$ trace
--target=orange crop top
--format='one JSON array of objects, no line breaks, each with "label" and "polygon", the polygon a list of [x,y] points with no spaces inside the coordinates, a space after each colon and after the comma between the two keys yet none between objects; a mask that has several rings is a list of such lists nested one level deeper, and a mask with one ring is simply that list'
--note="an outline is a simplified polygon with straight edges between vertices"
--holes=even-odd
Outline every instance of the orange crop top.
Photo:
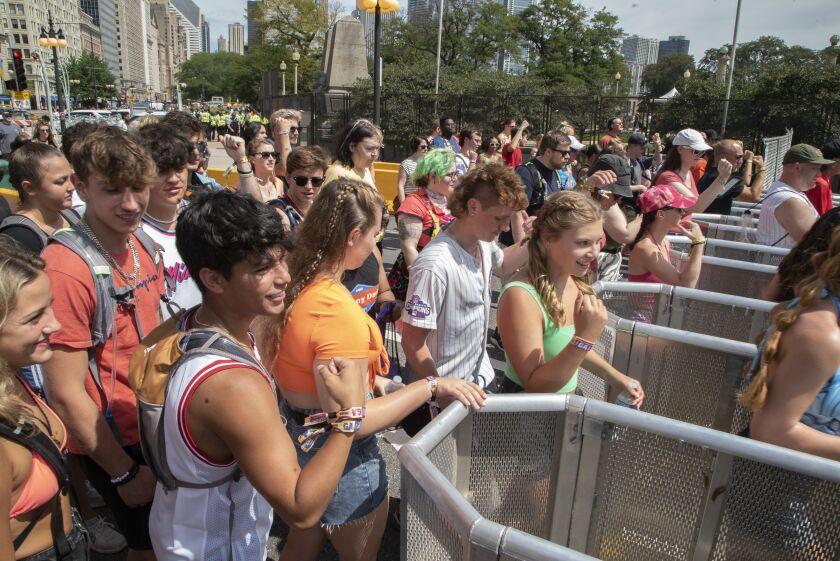
[{"label": "orange crop top", "polygon": [[[46,461],[38,454],[33,452],[32,456],[30,474],[25,482],[20,494],[10,511],[9,518],[15,518],[20,515],[31,511],[47,503],[59,491],[59,485],[55,474]],[[62,440],[60,449],[65,449],[67,442],[67,432],[63,424],[56,414],[33,392],[24,384],[32,396],[41,406],[47,415],[51,416],[53,421],[57,421],[62,430]]]},{"label": "orange crop top", "polygon": [[272,373],[278,386],[282,389],[299,393],[315,395],[317,391],[312,367],[315,360],[327,360],[339,356],[349,359],[368,358],[370,387],[372,391],[375,375],[387,373],[390,366],[379,327],[360,307],[344,286],[331,279],[320,279],[307,286],[296,299],[284,329],[277,357]]}]

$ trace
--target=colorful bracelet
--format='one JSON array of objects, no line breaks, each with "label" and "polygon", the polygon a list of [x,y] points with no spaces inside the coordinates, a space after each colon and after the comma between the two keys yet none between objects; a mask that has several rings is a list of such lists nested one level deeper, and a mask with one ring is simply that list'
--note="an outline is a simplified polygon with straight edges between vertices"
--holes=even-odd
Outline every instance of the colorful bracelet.
[{"label": "colorful bracelet", "polygon": [[436,400],[437,394],[437,390],[438,382],[436,377],[432,376],[429,376],[425,378],[428,384],[431,393],[431,397],[430,401]]},{"label": "colorful bracelet", "polygon": [[335,422],[331,423],[332,429],[333,431],[345,434],[349,434],[358,432],[361,428],[362,420],[340,420]]},{"label": "colorful bracelet", "polygon": [[363,405],[358,407],[353,407],[330,413],[324,412],[320,412],[310,415],[305,418],[303,426],[315,426],[335,421],[348,420],[360,420],[364,418],[366,414],[366,409]]},{"label": "colorful bracelet", "polygon": [[575,347],[585,352],[591,351],[594,346],[594,343],[584,339],[576,335],[572,340],[570,344]]}]

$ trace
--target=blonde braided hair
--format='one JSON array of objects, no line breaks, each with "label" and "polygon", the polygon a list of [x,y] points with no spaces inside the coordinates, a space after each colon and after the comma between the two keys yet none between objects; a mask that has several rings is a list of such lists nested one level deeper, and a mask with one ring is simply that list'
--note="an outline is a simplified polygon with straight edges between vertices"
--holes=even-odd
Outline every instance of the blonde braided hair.
[{"label": "blonde braided hair", "polygon": [[[578,192],[566,191],[549,196],[538,213],[533,225],[533,232],[528,244],[528,281],[537,291],[548,314],[556,326],[565,325],[566,315],[561,299],[557,296],[554,285],[549,274],[548,261],[543,240],[544,236],[555,237],[570,229],[594,222],[602,219],[602,209],[588,195]],[[585,294],[594,294],[588,277],[571,277],[579,291]]]},{"label": "blonde braided hair", "polygon": [[739,401],[749,411],[754,412],[762,408],[766,400],[770,384],[769,365],[780,358],[779,349],[781,338],[785,331],[796,322],[802,312],[817,303],[821,298],[823,288],[835,295],[840,295],[840,227],[836,227],[833,231],[828,249],[812,256],[812,263],[816,272],[803,280],[795,287],[795,294],[800,300],[794,307],[788,307],[789,303],[782,303],[775,307],[771,315],[772,323],[766,334],[766,339],[759,360],[758,367],[746,389],[739,394]]},{"label": "blonde braided hair", "polygon": [[259,350],[269,368],[273,364],[279,344],[282,328],[288,320],[295,301],[306,287],[319,277],[336,275],[343,273],[347,239],[350,233],[358,227],[363,233],[375,226],[377,218],[381,216],[385,201],[376,189],[365,182],[348,178],[338,178],[321,187],[305,219],[296,231],[295,246],[288,259],[291,281],[286,291],[284,313],[278,318],[270,320],[268,324],[260,329],[264,332]]}]

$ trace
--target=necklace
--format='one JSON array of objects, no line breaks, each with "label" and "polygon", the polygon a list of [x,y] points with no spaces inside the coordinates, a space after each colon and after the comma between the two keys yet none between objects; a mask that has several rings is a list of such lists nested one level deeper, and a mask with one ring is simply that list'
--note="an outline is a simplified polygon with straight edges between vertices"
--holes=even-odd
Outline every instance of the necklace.
[{"label": "necklace", "polygon": [[175,218],[168,220],[158,218],[152,215],[148,211],[144,213],[144,216],[149,218],[157,223],[167,225],[175,223],[178,219],[177,212]]},{"label": "necklace", "polygon": [[[249,351],[250,353],[250,348],[242,343],[225,328],[221,326],[214,325],[200,321],[198,318],[198,311],[203,308],[199,308],[193,314],[191,318],[191,323],[195,326],[203,327],[220,331],[224,333],[229,339],[241,347]],[[250,339],[251,335],[250,329],[248,333]]]},{"label": "necklace", "polygon": [[[54,444],[60,449],[61,445],[60,441],[53,432],[53,428],[48,415],[37,399],[30,393],[26,385],[20,378],[16,376],[17,379],[23,388],[24,393],[30,396],[32,401],[33,402],[43,418],[43,423],[47,431],[47,435]],[[42,419],[38,419],[39,423]]]},{"label": "necklace", "polygon": [[129,283],[133,283],[136,279],[139,273],[140,266],[138,253],[132,238],[128,236],[128,244],[131,252],[133,263],[133,270],[131,274],[127,274],[119,265],[110,253],[104,248],[87,223],[80,220],[79,225],[83,232],[93,243],[97,250],[108,262],[111,267],[115,269],[123,280]]}]

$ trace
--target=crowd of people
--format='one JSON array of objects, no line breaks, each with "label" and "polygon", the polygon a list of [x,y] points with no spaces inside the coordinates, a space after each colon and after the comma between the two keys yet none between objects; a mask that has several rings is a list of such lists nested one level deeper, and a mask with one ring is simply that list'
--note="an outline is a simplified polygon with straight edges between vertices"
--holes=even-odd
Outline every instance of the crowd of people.
[{"label": "crowd of people", "polygon": [[[620,280],[626,256],[630,281],[695,286],[707,240],[692,214],[730,212],[734,200],[762,204],[757,236],[769,245],[792,247],[767,295],[780,303],[741,398],[754,415],[750,436],[840,461],[840,234],[837,209],[815,207],[811,197],[840,172],[840,139],[817,148],[799,143],[785,154],[780,179],[762,192],[764,163],[740,141],[687,128],[667,137],[624,134],[622,119],[612,118],[601,141],[586,147],[568,122],[529,141],[529,121],[507,119],[494,137],[444,116],[433,135],[410,138],[408,156],[400,165],[394,210],[401,251],[390,268],[382,259],[381,242],[389,214],[372,169],[384,143],[382,130],[364,118],[350,123],[335,136],[334,160],[318,146],[299,146],[301,114],[283,108],[270,116],[176,112],[140,119],[125,128],[83,122],[64,131],[60,151],[47,133],[4,153],[21,205],[0,224],[0,498],[11,514],[0,530],[2,558],[82,560],[95,551],[128,550],[128,560],[265,559],[273,515],[291,527],[280,560],[315,560],[328,540],[343,561],[376,559],[388,517],[388,482],[377,433],[400,424],[412,436],[454,400],[478,410],[490,393],[577,393],[580,367],[602,378],[634,408],[643,407],[643,385],[592,351],[607,322],[607,310],[590,285],[594,279]],[[206,176],[206,141],[218,139],[239,175],[235,189],[225,189]],[[502,280],[495,336],[506,354],[504,372],[497,376],[487,352],[494,275]],[[383,325],[402,322],[403,376],[396,381]],[[672,262],[668,233],[689,237],[688,261],[682,268]],[[101,496],[117,527],[98,518],[89,501]],[[637,302],[637,320],[650,321],[643,302]]]}]

